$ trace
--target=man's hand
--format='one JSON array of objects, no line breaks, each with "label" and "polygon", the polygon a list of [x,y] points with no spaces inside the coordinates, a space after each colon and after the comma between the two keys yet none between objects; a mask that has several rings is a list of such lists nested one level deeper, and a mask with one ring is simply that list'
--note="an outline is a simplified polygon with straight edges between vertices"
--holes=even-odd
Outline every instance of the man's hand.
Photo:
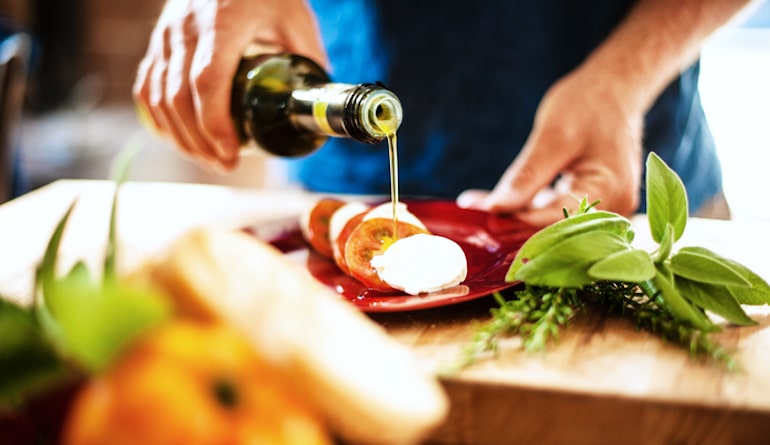
[{"label": "man's hand", "polygon": [[500,179],[492,192],[473,190],[464,192],[457,200],[461,205],[476,207],[495,212],[515,212],[518,218],[537,226],[543,226],[563,218],[563,208],[575,209],[582,198],[601,199],[600,207],[624,214],[631,214],[638,206],[638,190],[642,165],[641,139],[643,115],[641,110],[628,109],[622,91],[613,90],[611,83],[602,82],[602,74],[578,69],[553,85],[544,96],[536,114],[533,128],[521,152]]},{"label": "man's hand", "polygon": [[133,90],[139,112],[159,134],[169,138],[192,158],[213,168],[234,169],[238,159],[239,144],[230,116],[230,101],[232,81],[244,51],[255,43],[266,52],[287,51],[307,56],[323,65],[327,63],[326,54],[321,44],[315,17],[305,0],[168,0],[151,36],[147,52],[140,64]]}]

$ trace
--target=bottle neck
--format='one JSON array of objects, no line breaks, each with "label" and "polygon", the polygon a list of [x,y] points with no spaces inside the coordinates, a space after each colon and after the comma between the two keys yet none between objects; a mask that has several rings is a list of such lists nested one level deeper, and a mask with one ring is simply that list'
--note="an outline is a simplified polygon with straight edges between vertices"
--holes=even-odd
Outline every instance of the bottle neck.
[{"label": "bottle neck", "polygon": [[403,113],[400,101],[394,93],[380,85],[372,84],[362,84],[356,85],[336,83],[327,84],[297,89],[292,92],[289,106],[291,119],[296,127],[304,128],[314,132],[336,137],[348,137],[369,144],[378,143],[390,134],[394,134],[401,124]]}]

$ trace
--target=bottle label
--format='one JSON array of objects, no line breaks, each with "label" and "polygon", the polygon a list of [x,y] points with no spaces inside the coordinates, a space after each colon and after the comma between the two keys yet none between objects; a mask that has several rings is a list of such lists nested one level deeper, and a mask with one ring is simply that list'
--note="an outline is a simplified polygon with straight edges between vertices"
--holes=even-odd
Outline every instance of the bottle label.
[{"label": "bottle label", "polygon": [[325,101],[321,100],[317,100],[313,102],[312,112],[315,122],[323,133],[328,134],[334,134],[334,133],[329,123],[327,115],[328,111],[329,103]]},{"label": "bottle label", "polygon": [[331,83],[312,90],[315,95],[312,100],[312,113],[315,123],[322,132],[329,135],[339,135],[344,134],[344,128],[341,127],[340,116],[341,118],[341,106],[347,94],[351,89],[351,85],[338,83]]}]

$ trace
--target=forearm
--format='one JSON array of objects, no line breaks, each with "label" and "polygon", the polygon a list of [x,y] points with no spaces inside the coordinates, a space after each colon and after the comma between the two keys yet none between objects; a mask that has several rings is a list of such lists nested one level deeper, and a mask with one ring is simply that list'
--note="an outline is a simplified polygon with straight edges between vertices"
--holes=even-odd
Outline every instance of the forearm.
[{"label": "forearm", "polygon": [[598,77],[597,80],[614,89],[614,93],[627,111],[645,112],[664,88],[685,68],[697,59],[702,44],[712,33],[725,24],[748,4],[751,0],[639,0],[624,20],[604,42],[581,65],[580,69]]}]

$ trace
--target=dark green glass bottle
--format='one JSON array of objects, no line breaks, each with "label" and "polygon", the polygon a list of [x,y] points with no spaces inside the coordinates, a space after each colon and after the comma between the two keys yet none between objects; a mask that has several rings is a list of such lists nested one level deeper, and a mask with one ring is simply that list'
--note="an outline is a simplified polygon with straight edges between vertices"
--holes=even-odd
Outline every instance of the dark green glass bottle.
[{"label": "dark green glass bottle", "polygon": [[231,111],[238,135],[244,148],[258,147],[272,154],[283,157],[296,157],[310,154],[324,144],[329,137],[347,137],[369,144],[378,143],[398,129],[402,119],[402,109],[398,96],[380,84],[355,84],[333,83],[324,69],[308,58],[292,54],[271,54],[244,58],[234,79]]}]

